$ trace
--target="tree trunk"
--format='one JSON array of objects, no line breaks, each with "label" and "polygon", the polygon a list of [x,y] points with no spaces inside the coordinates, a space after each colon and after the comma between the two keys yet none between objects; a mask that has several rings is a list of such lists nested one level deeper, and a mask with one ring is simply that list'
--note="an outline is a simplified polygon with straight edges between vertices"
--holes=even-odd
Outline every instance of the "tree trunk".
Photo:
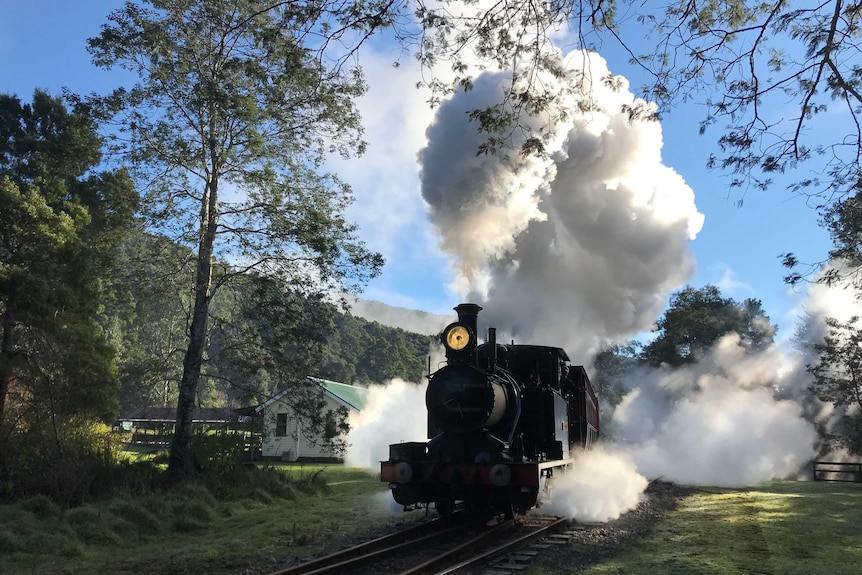
[{"label": "tree trunk", "polygon": [[192,471],[190,452],[193,414],[197,387],[199,382],[207,333],[208,313],[211,297],[212,262],[218,217],[217,206],[218,178],[214,174],[207,185],[202,202],[200,224],[200,236],[197,261],[194,305],[189,333],[189,341],[183,364],[183,373],[179,387],[176,422],[169,459],[168,472],[175,476]]},{"label": "tree trunk", "polygon": [[12,364],[14,352],[13,347],[13,338],[14,322],[8,308],[3,317],[2,335],[0,333],[0,367],[0,422],[2,422],[4,417],[6,399],[9,391],[9,387],[12,379]]}]

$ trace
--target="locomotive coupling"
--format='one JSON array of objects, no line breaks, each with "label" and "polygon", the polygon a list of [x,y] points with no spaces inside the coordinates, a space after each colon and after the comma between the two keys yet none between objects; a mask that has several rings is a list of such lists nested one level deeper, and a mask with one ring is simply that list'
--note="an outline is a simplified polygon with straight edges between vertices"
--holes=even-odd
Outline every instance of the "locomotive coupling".
[{"label": "locomotive coupling", "polygon": [[413,473],[413,469],[409,463],[403,461],[396,464],[393,469],[394,475],[394,480],[396,483],[403,484],[408,483],[412,479]]},{"label": "locomotive coupling", "polygon": [[512,472],[509,466],[502,464],[495,464],[490,470],[490,480],[492,484],[498,487],[503,487],[510,484],[512,477]]}]

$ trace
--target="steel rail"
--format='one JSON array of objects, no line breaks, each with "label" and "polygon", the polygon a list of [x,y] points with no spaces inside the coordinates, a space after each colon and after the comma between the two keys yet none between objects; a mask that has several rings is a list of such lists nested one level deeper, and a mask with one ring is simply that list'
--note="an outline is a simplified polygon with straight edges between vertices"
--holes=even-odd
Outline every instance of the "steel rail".
[{"label": "steel rail", "polygon": [[270,573],[270,575],[320,575],[387,555],[401,549],[417,545],[468,528],[468,524],[459,513],[447,519],[436,519],[430,522],[388,535],[315,559]]},{"label": "steel rail", "polygon": [[407,570],[401,572],[399,575],[418,575],[431,572],[440,564],[450,560],[467,550],[475,546],[484,540],[499,536],[501,532],[509,529],[513,527],[515,523],[512,519],[508,519],[485,532],[452,549],[445,552],[433,558]]},{"label": "steel rail", "polygon": [[520,548],[524,545],[546,536],[554,532],[569,522],[568,518],[558,518],[553,522],[495,548],[479,554],[453,566],[434,572],[437,575],[452,575],[462,572],[491,557]]}]

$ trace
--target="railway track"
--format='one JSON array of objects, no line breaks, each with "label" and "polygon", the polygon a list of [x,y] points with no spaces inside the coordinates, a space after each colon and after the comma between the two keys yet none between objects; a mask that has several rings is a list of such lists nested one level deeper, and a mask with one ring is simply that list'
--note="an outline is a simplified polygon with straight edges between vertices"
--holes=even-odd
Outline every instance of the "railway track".
[{"label": "railway track", "polygon": [[403,575],[448,575],[463,574],[486,575],[508,575],[522,569],[525,562],[565,536],[559,532],[570,526],[570,520],[545,516],[531,515],[512,520],[494,520],[479,525],[460,516],[454,516],[449,520],[438,520],[364,543],[344,550],[275,572],[269,575],[364,575],[374,573],[389,573]]}]

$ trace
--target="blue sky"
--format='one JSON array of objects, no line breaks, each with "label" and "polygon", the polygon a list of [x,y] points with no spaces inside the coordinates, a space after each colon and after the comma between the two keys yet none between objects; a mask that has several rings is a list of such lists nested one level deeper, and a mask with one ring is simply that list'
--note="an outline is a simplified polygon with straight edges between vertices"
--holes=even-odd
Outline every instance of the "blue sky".
[{"label": "blue sky", "polygon": [[[351,212],[369,246],[382,252],[388,260],[382,276],[371,284],[365,296],[389,304],[448,314],[458,299],[447,287],[452,280],[446,257],[438,249],[439,239],[425,217],[417,176],[418,167],[410,159],[421,143],[431,112],[417,114],[428,95],[405,87],[415,83],[415,72],[403,65],[396,79],[391,64],[395,51],[385,52],[385,47],[362,58],[370,86],[370,96],[360,105],[368,126],[369,152],[365,157],[332,164],[353,186],[358,200]],[[737,207],[740,191],[728,191],[729,176],[704,169],[716,135],[698,136],[698,108],[691,106],[677,109],[663,119],[663,163],[677,171],[694,191],[698,211],[705,215],[704,227],[690,245],[696,261],[696,272],[690,283],[698,287],[710,282],[719,286],[724,295],[740,300],[751,296],[762,300],[767,313],[779,324],[783,337],[791,336],[797,307],[802,301],[802,287],[794,290],[783,284],[779,254],[791,250],[803,261],[822,260],[830,246],[827,233],[817,226],[817,215],[800,197],[793,197],[779,185],[766,192],[752,190],[745,193],[743,207]],[[85,39],[97,34],[109,11],[121,3],[105,0],[74,2],[55,0],[5,1],[0,8],[0,92],[17,94],[22,100],[28,100],[37,86],[57,95],[64,86],[77,93],[104,92],[121,83],[119,72],[105,72],[92,66],[85,48]],[[625,75],[630,72],[622,55],[604,52],[611,72]],[[389,137],[388,129],[397,129],[399,137]]]}]

